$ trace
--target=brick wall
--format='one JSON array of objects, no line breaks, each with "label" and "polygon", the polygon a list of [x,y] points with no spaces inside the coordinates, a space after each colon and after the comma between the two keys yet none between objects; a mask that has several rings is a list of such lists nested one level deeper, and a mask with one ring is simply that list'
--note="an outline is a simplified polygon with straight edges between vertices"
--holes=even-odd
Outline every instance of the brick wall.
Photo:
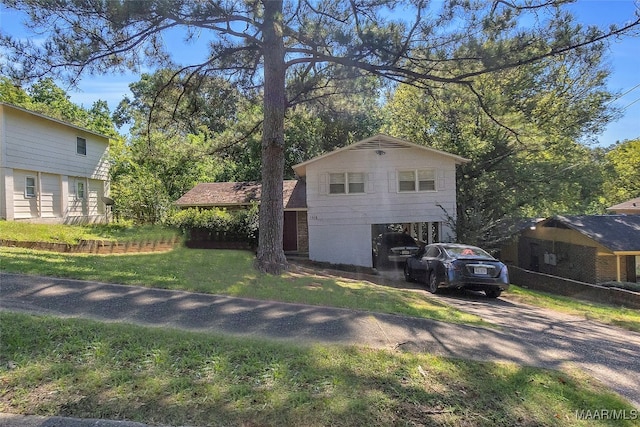
[{"label": "brick wall", "polygon": [[298,252],[304,253],[308,253],[309,249],[308,224],[308,219],[306,211],[297,211],[297,225],[298,247]]},{"label": "brick wall", "polygon": [[589,301],[618,306],[640,309],[640,293],[614,288],[610,288],[582,282],[524,269],[514,266],[509,266],[510,283],[526,288]]},{"label": "brick wall", "polygon": [[[519,267],[530,270],[593,284],[598,282],[596,263],[596,248],[562,242],[556,242],[528,237],[522,237],[519,242]],[[538,262],[535,266],[535,258]]]}]

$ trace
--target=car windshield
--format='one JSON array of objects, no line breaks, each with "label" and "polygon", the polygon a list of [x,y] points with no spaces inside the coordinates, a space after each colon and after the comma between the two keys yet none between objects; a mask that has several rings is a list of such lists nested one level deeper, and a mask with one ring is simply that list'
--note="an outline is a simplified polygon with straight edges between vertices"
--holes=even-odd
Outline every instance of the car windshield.
[{"label": "car windshield", "polygon": [[416,244],[412,237],[407,234],[401,233],[396,234],[390,234],[383,236],[383,241],[385,245],[392,246],[416,246]]},{"label": "car windshield", "polygon": [[481,249],[476,247],[454,246],[449,246],[444,248],[452,258],[464,258],[468,257],[481,258],[489,258],[493,259],[495,258],[485,251]]}]

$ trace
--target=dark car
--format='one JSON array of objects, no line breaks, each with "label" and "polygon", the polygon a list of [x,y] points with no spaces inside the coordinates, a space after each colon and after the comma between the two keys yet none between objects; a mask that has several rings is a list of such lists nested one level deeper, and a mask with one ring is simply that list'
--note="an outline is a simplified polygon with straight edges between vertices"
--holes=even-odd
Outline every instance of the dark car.
[{"label": "dark car", "polygon": [[428,288],[431,293],[437,293],[440,288],[452,288],[484,291],[489,298],[498,298],[503,290],[507,290],[509,286],[508,270],[504,264],[482,249],[477,247],[468,245],[439,243],[426,246],[414,255],[407,259],[404,270],[405,280],[410,281],[422,281],[428,284]]},{"label": "dark car", "polygon": [[374,264],[377,266],[388,264],[403,262],[409,257],[417,252],[420,248],[416,242],[409,234],[400,232],[389,232],[380,234],[373,242],[373,248]]}]

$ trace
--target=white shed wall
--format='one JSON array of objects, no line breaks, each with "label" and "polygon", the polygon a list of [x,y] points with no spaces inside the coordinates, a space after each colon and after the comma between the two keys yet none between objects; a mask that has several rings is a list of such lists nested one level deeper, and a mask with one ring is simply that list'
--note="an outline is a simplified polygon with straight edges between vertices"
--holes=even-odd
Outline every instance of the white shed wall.
[{"label": "white shed wall", "polygon": [[309,255],[311,260],[336,264],[340,264],[366,266],[372,266],[371,239],[371,228],[367,225],[330,225],[326,224],[309,228]]}]

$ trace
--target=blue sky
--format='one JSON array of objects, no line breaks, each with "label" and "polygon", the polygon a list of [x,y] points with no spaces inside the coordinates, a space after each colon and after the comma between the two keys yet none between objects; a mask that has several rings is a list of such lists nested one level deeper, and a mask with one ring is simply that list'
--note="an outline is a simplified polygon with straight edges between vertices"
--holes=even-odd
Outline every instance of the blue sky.
[{"label": "blue sky", "polygon": [[[612,73],[609,80],[609,90],[623,94],[613,103],[623,110],[623,117],[607,126],[606,131],[597,136],[600,146],[609,146],[617,141],[640,138],[640,34],[638,37],[612,41],[607,61]],[[111,110],[115,109],[121,99],[129,93],[128,85],[138,80],[140,76],[132,74],[115,74],[117,75],[85,76],[76,90],[67,90],[73,102],[89,107],[96,100],[101,99],[107,101]],[[635,12],[640,9],[640,0],[581,0],[569,7],[580,22],[589,25],[599,25],[613,23],[621,25],[633,18]],[[21,23],[22,18],[15,13],[0,6],[0,25],[4,31],[14,35],[23,34]],[[177,51],[181,51],[187,54],[193,54],[193,50],[185,49],[180,37],[174,39],[166,40],[169,45],[178,45]]]}]

